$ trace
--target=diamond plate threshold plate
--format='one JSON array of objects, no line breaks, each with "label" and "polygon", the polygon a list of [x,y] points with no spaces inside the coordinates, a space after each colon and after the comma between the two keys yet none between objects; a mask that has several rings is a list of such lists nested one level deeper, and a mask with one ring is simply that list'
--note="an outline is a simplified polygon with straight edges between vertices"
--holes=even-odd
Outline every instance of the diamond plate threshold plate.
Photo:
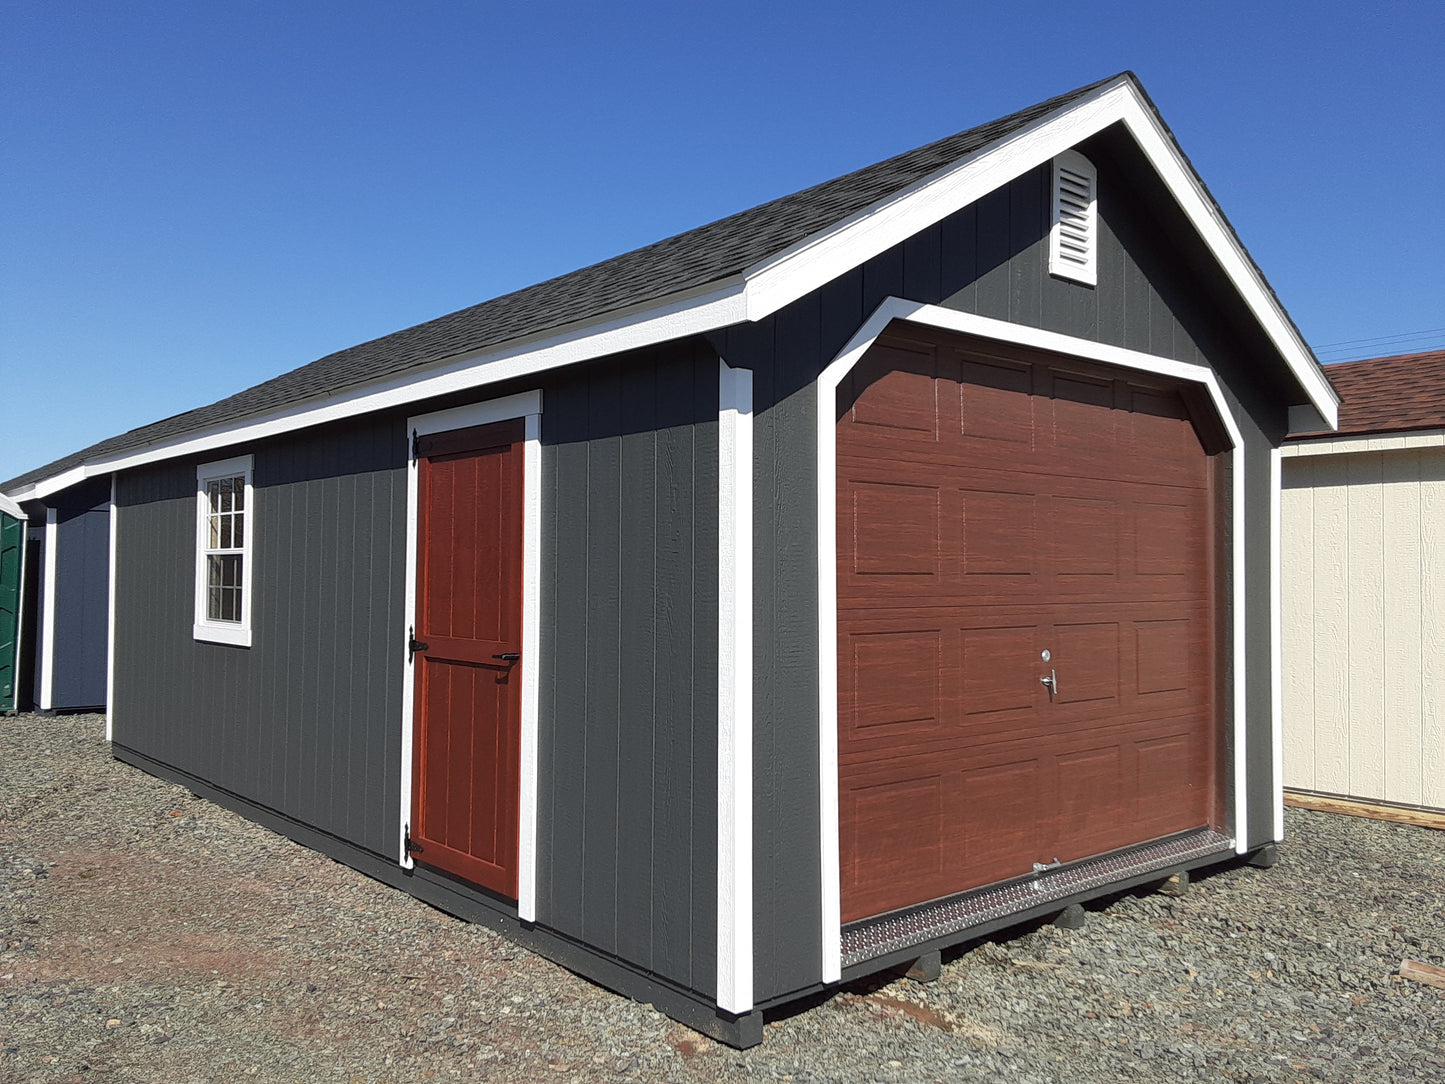
[{"label": "diamond plate threshold plate", "polygon": [[1234,852],[1233,840],[1212,830],[1202,829],[1105,856],[1083,860],[877,918],[861,920],[845,927],[841,934],[842,967],[847,967],[975,926],[1143,874],[1186,864],[1203,857]]}]

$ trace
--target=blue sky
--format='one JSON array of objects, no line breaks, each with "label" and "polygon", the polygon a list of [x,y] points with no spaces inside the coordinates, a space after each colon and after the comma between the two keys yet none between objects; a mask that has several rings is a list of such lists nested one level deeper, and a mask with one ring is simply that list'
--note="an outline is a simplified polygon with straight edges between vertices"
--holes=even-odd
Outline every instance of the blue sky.
[{"label": "blue sky", "polygon": [[993,118],[1124,69],[1134,69],[1308,340],[1324,360],[1445,347],[1445,6],[1437,3],[941,4],[570,4],[223,2],[7,2],[0,14],[0,480],[104,437],[214,400],[325,354],[656,240]]}]

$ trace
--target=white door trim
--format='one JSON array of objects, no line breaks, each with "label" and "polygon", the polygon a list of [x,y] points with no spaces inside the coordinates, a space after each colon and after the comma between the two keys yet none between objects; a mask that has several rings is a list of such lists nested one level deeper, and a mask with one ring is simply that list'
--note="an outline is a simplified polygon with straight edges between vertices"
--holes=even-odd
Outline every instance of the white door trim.
[{"label": "white door trim", "polygon": [[[540,433],[543,394],[539,390],[407,418],[407,438],[519,418],[524,419],[523,488],[522,653],[518,666],[521,684],[518,885],[518,918],[530,922],[536,920],[537,846],[538,738],[540,671],[541,500]],[[407,473],[405,627],[399,631],[399,658],[402,669],[400,804],[397,844],[398,865],[410,869],[414,864],[404,845],[411,816],[414,722],[414,688],[412,662],[408,659],[407,633],[415,625],[418,509],[417,462],[409,458]]]},{"label": "white door trim", "polygon": [[1247,823],[1245,737],[1246,702],[1245,637],[1245,456],[1242,435],[1213,371],[1206,367],[890,296],[886,299],[818,377],[817,449],[819,753],[822,938],[822,982],[831,983],[841,979],[841,903],[837,723],[838,705],[836,540],[836,392],[840,383],[893,320],[1019,345],[1200,384],[1208,393],[1232,442],[1233,585],[1231,643],[1233,666],[1233,833],[1239,854],[1246,850]]}]

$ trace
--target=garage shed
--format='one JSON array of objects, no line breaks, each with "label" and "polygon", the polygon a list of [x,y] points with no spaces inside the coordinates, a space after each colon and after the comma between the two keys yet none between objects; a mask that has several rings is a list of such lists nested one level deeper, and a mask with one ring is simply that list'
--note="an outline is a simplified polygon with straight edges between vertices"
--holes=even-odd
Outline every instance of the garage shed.
[{"label": "garage shed", "polygon": [[1306,793],[1445,813],[1445,716],[1438,691],[1445,682],[1445,532],[1445,350],[1331,365],[1327,371],[1342,400],[1338,433],[1307,433],[1292,437],[1283,452],[1283,527],[1285,787]]},{"label": "garage shed", "polygon": [[449,911],[491,924],[566,965],[738,1046],[759,1041],[764,1011],[998,928],[1181,870],[1267,849],[1282,837],[1277,620],[1277,453],[1292,415],[1332,425],[1338,404],[1318,365],[1134,77],[1126,73],[629,254],[335,354],[209,406],[118,437],[9,483],[32,499],[93,478],[111,478],[114,581],[111,720],[114,755],[190,787]]}]

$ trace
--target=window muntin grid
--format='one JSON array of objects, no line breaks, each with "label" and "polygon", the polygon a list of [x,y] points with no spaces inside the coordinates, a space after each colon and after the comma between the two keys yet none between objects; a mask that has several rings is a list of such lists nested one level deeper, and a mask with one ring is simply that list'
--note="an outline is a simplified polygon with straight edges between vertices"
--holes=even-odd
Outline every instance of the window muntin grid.
[{"label": "window muntin grid", "polygon": [[206,620],[240,623],[243,619],[245,508],[245,475],[235,475],[226,477],[209,479],[206,483],[207,546],[205,552],[207,572],[206,603]]}]

